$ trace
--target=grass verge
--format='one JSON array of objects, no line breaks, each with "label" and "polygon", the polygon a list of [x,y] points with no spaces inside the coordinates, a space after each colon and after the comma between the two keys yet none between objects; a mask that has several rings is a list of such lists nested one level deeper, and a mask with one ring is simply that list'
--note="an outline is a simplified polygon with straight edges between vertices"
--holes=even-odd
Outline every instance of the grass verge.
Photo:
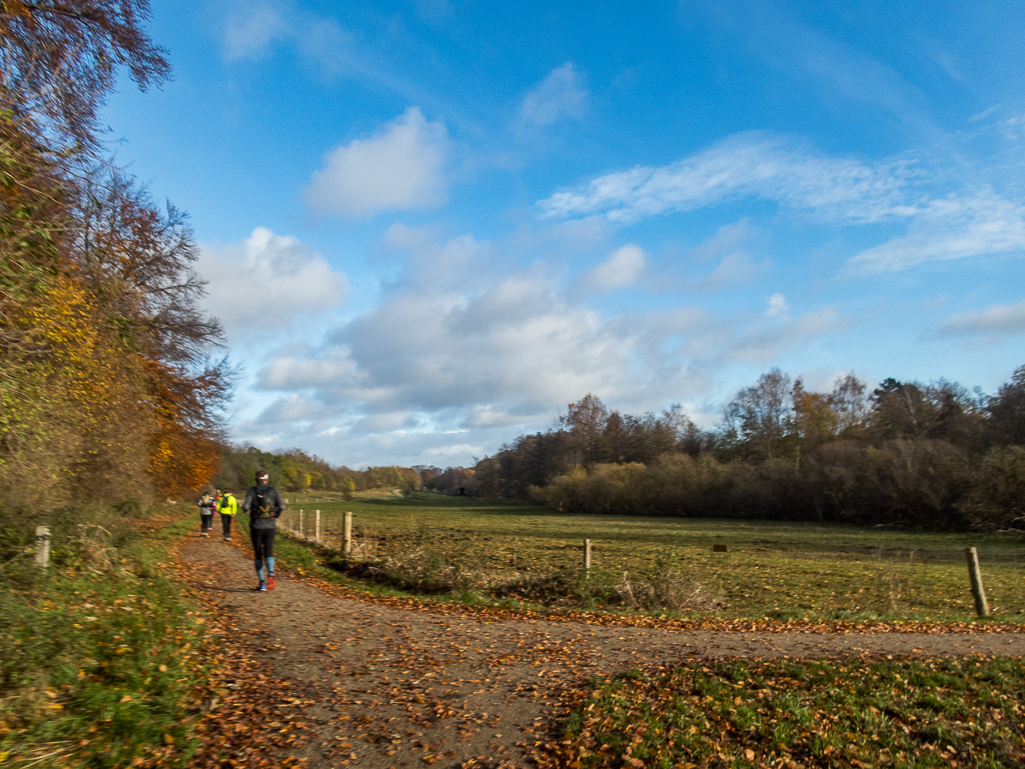
[{"label": "grass verge", "polygon": [[199,710],[197,687],[208,677],[211,647],[215,644],[200,608],[183,596],[172,574],[172,546],[194,522],[190,519],[120,541],[119,547],[105,546],[103,531],[55,542],[52,566],[45,572],[32,563],[30,543],[3,532],[0,579],[0,766],[62,767],[185,766],[196,747],[194,729]]},{"label": "grass verge", "polygon": [[670,768],[713,767],[1005,767],[1025,765],[1025,660],[974,658],[953,659],[737,660],[702,660],[671,669],[629,672],[614,678],[592,681],[593,689],[581,696],[567,722],[561,765],[575,767],[621,766]]}]

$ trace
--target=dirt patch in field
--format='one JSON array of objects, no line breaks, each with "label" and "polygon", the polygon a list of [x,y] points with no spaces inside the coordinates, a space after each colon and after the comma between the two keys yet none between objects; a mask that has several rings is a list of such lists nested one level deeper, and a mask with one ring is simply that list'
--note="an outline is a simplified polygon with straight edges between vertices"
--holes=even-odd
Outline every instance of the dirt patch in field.
[{"label": "dirt patch in field", "polygon": [[190,586],[219,621],[228,641],[219,697],[211,702],[203,724],[204,746],[194,764],[198,766],[418,767],[517,767],[546,763],[570,692],[586,687],[589,678],[653,664],[670,664],[695,657],[957,656],[974,654],[1025,657],[1025,633],[1013,627],[933,626],[881,626],[748,623],[665,623],[600,616],[524,616],[400,599],[370,598],[319,580],[292,574],[281,564],[275,590],[260,594],[244,532],[232,543],[190,535],[177,549],[178,562]]}]

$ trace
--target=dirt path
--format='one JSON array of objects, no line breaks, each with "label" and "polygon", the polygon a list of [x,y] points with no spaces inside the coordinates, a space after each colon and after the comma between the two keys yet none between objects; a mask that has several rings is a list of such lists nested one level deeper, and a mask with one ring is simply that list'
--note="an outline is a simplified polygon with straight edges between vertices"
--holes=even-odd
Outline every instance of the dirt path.
[{"label": "dirt path", "polygon": [[[847,655],[970,655],[1025,656],[1025,633],[825,633],[687,631],[526,619],[504,619],[458,611],[458,607],[422,607],[417,611],[380,602],[339,597],[331,588],[296,580],[280,567],[277,589],[264,593],[254,592],[255,578],[249,553],[241,544],[191,536],[178,550],[179,561],[196,593],[232,627],[233,645],[241,645],[266,683],[268,703],[292,708],[289,722],[303,734],[290,751],[308,767],[419,767],[437,763],[439,767],[526,766],[531,748],[555,738],[550,731],[565,691],[586,686],[590,677],[650,664],[679,662],[691,657],[821,657]],[[227,752],[245,759],[246,739],[224,740]]]}]

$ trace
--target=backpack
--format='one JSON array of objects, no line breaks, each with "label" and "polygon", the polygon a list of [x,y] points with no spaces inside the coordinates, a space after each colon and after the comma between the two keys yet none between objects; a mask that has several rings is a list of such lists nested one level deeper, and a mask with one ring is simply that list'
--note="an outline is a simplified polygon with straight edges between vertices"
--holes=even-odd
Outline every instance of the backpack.
[{"label": "backpack", "polygon": [[259,486],[254,489],[254,498],[251,510],[251,516],[253,520],[272,518],[276,517],[277,509],[277,505],[273,495],[273,488],[269,486]]}]

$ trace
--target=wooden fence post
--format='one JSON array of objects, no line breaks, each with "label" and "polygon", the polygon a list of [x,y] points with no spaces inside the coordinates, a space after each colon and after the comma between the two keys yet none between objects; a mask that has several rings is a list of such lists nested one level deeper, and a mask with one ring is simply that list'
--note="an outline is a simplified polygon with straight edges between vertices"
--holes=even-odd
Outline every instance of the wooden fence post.
[{"label": "wooden fence post", "polygon": [[321,524],[320,511],[318,508],[315,512],[315,539],[319,544],[321,537]]},{"label": "wooden fence post", "polygon": [[989,614],[989,609],[982,580],[981,571],[978,560],[977,550],[974,546],[966,549],[966,554],[972,591],[975,603],[977,616],[986,618]]},{"label": "wooden fence post", "polygon": [[51,529],[47,526],[37,526],[35,533],[35,563],[44,568],[48,567],[50,551]]},{"label": "wooden fence post", "polygon": [[352,512],[347,510],[344,514],[343,535],[343,554],[346,556],[350,556],[352,549]]},{"label": "wooden fence post", "polygon": [[300,538],[304,537],[304,524],[303,519],[304,513],[303,509],[299,509],[299,531],[298,533]]},{"label": "wooden fence post", "polygon": [[590,539],[584,539],[584,570],[589,571],[591,567],[592,557],[592,548]]}]

